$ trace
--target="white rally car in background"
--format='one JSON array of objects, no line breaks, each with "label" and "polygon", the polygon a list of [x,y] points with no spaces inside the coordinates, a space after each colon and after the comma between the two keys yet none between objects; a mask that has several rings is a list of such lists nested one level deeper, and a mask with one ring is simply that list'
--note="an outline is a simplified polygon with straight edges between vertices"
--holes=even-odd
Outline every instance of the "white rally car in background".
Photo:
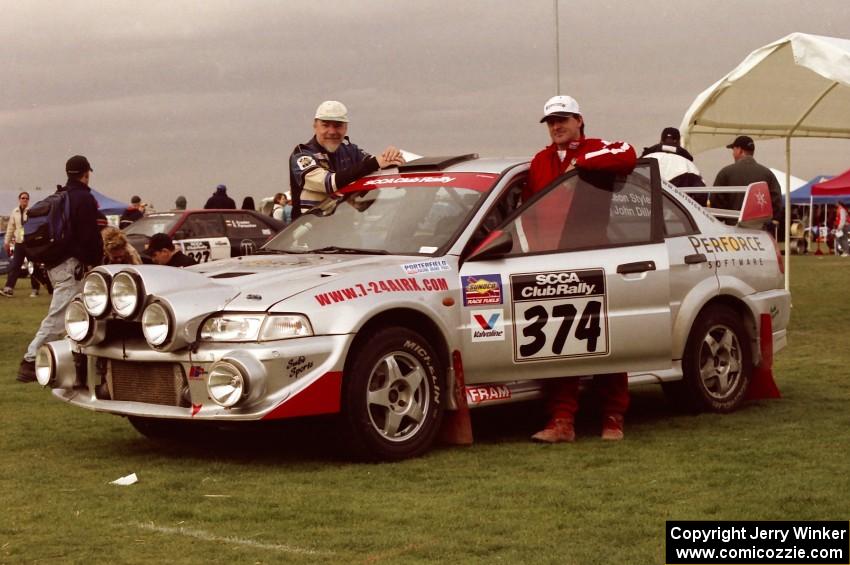
[{"label": "white rally car in background", "polygon": [[[165,436],[200,421],[227,423],[337,413],[349,448],[369,458],[390,460],[419,455],[432,444],[445,414],[465,398],[471,407],[539,398],[547,378],[629,371],[631,383],[656,383],[698,408],[727,412],[740,405],[766,345],[777,351],[785,345],[790,306],[777,245],[767,232],[722,223],[682,192],[660,180],[655,160],[642,160],[627,177],[570,171],[526,203],[518,204],[529,162],[465,157],[421,160],[359,180],[288,226],[257,254],[180,269],[155,266],[101,265],[84,278],[84,292],[66,310],[67,339],[43,346],[36,361],[39,383],[52,387],[54,396],[76,406],[126,416],[137,429],[148,436]],[[740,224],[758,225],[772,216],[765,185],[749,187]]]}]

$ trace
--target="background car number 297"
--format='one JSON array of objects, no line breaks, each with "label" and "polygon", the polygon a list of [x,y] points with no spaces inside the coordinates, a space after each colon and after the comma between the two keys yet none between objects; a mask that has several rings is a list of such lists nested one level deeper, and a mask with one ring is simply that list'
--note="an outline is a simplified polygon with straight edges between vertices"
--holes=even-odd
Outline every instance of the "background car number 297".
[{"label": "background car number 297", "polygon": [[514,360],[518,362],[557,358],[600,355],[607,355],[609,342],[608,335],[607,299],[605,289],[604,269],[579,270],[520,274],[510,275],[514,345]]},{"label": "background car number 297", "polygon": [[184,253],[194,259],[198,263],[202,263],[210,261],[211,257],[211,246],[209,241],[184,241],[182,244],[184,249]]}]

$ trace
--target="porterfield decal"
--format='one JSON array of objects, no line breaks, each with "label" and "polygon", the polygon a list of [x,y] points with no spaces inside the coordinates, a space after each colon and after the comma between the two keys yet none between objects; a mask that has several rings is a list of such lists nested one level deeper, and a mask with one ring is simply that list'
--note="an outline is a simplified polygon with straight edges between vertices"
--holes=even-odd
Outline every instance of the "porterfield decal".
[{"label": "porterfield decal", "polygon": [[608,355],[609,349],[607,302],[604,269],[585,269],[584,270],[556,271],[510,275],[512,300],[511,305],[513,322],[514,362],[521,362],[560,358]]},{"label": "porterfield decal", "polygon": [[461,276],[461,288],[463,295],[463,302],[464,306],[476,306],[492,304],[503,304],[501,274],[486,274],[484,275]]}]

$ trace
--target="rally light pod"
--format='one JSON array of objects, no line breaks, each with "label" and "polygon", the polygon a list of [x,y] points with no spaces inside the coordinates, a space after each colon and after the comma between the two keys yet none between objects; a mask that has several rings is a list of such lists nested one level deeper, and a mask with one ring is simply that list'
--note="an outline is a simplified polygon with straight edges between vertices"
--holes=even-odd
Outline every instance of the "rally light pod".
[{"label": "rally light pod", "polygon": [[140,279],[137,274],[123,270],[112,279],[110,290],[112,304],[112,308],[116,315],[125,319],[129,319],[133,317],[138,313],[143,302],[143,289]]},{"label": "rally light pod", "polygon": [[71,345],[68,340],[58,340],[42,345],[37,352],[35,363],[37,382],[43,386],[51,386],[52,388],[73,389],[77,380],[77,372]]},{"label": "rally light pod", "polygon": [[110,305],[109,294],[111,279],[110,274],[97,271],[92,271],[84,278],[83,282],[82,301],[86,311],[92,316],[96,318],[101,318],[108,314]]}]

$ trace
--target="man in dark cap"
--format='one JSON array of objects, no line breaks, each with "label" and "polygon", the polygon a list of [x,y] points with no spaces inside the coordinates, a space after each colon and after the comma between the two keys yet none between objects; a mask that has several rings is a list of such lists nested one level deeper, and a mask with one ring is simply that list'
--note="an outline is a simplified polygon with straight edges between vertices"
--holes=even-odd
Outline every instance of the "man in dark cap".
[{"label": "man in dark cap", "polygon": [[[714,182],[714,186],[746,186],[752,183],[762,181],[766,182],[769,189],[775,222],[781,221],[782,204],[781,189],[778,181],[770,169],[756,162],[754,158],[755,144],[751,137],[743,135],[737,137],[727,148],[732,150],[734,163],[723,168],[719,171]],[[711,207],[722,209],[740,210],[744,197],[744,193],[719,193],[711,195],[710,201]],[[770,232],[772,226],[766,223],[765,228]]]},{"label": "man in dark cap", "polygon": [[[665,127],[662,132],[660,143],[644,149],[641,157],[648,157],[656,159],[659,164],[659,170],[662,178],[675,186],[684,188],[689,187],[703,187],[705,184],[698,169],[694,163],[692,155],[680,145],[681,138],[679,130],[673,127]],[[705,205],[707,201],[706,195],[702,194],[693,196],[700,204]]]},{"label": "man in dark cap", "polygon": [[47,342],[59,339],[64,335],[64,317],[66,308],[74,297],[82,291],[82,278],[88,267],[100,264],[102,257],[102,241],[98,225],[98,205],[88,185],[93,169],[86,157],[77,154],[66,161],[67,185],[58,189],[67,193],[70,232],[63,241],[56,259],[45,265],[54,290],[47,315],[42,321],[20,364],[17,380],[21,382],[31,382],[36,380],[35,369],[35,360],[38,349]]},{"label": "man in dark cap", "polygon": [[236,204],[234,200],[227,195],[227,187],[223,183],[216,186],[216,190],[212,196],[208,199],[204,206],[204,209],[236,209]]},{"label": "man in dark cap", "polygon": [[193,258],[186,255],[181,251],[176,249],[170,236],[164,233],[155,233],[147,243],[146,250],[154,264],[176,267],[184,267],[198,264]]}]

